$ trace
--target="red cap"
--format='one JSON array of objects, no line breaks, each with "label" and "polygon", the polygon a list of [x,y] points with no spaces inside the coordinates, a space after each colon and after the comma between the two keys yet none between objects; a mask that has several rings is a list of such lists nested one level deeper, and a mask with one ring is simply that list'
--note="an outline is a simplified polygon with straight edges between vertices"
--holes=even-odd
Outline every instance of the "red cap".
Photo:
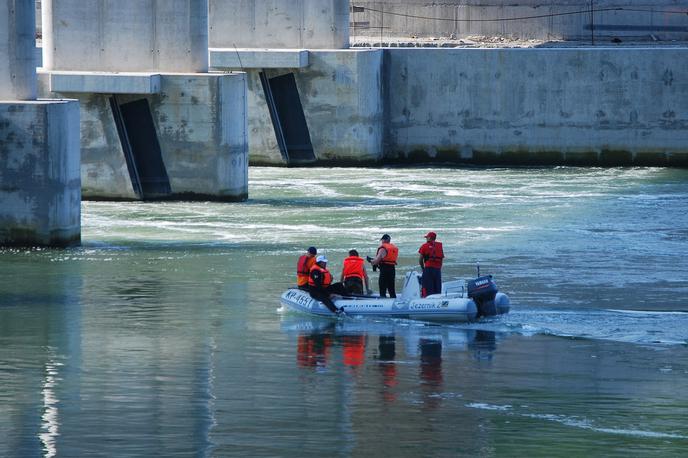
[{"label": "red cap", "polygon": [[429,232],[423,237],[427,238],[436,239],[436,233],[431,231],[432,232]]}]

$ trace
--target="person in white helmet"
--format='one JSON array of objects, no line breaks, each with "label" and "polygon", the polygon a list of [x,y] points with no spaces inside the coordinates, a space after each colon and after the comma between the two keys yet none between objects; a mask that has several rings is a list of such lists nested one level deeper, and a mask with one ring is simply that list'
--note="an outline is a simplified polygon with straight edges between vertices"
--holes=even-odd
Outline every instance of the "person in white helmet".
[{"label": "person in white helmet", "polygon": [[331,298],[331,294],[335,294],[344,295],[344,285],[340,282],[332,283],[333,276],[326,267],[328,260],[323,254],[316,257],[316,262],[311,268],[309,276],[309,292],[311,297],[321,302],[332,312],[338,314],[342,313],[342,310],[335,305]]}]

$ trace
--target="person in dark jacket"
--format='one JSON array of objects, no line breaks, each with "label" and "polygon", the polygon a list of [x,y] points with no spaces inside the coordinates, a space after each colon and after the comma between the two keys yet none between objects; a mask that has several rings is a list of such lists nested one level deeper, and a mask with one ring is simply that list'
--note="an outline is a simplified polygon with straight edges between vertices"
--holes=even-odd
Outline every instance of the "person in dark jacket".
[{"label": "person in dark jacket", "polygon": [[345,294],[343,283],[332,283],[332,276],[326,266],[328,261],[324,255],[317,256],[315,264],[311,268],[309,278],[309,292],[311,297],[323,303],[332,313],[340,314],[343,310],[337,307],[331,299],[331,294],[336,294],[341,295]]},{"label": "person in dark jacket", "polygon": [[376,257],[369,259],[374,269],[379,268],[380,272],[379,281],[380,297],[385,297],[388,290],[391,298],[396,298],[395,287],[395,268],[398,257],[398,249],[395,245],[391,243],[391,238],[388,234],[384,234],[381,239],[381,243],[377,250]]}]

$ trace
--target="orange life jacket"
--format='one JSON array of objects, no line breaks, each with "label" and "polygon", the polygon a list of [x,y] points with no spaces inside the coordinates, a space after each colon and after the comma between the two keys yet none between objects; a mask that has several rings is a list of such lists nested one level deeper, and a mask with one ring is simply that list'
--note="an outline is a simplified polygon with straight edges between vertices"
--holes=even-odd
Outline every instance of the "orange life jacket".
[{"label": "orange life jacket", "polygon": [[320,271],[322,274],[322,283],[321,288],[325,288],[332,283],[332,275],[327,269],[322,267],[315,263],[311,268],[309,277],[308,282],[309,286],[313,287],[317,287],[312,274],[315,271]]},{"label": "orange life jacket", "polygon": [[382,264],[395,265],[398,258],[398,250],[397,246],[391,243],[387,242],[383,242],[379,248],[378,248],[377,252],[384,248],[386,251],[386,256],[379,262]]},{"label": "orange life jacket", "polygon": [[348,256],[343,262],[343,278],[346,279],[352,277],[364,278],[364,261],[362,257],[356,256]]},{"label": "orange life jacket", "polygon": [[423,250],[423,254],[424,262],[425,267],[438,268],[442,268],[442,261],[444,257],[442,243],[434,241],[430,241],[423,245],[429,247],[429,250]]},{"label": "orange life jacket", "polygon": [[309,280],[310,269],[315,262],[315,257],[304,254],[298,259],[297,266],[297,286],[302,286],[307,284]]}]

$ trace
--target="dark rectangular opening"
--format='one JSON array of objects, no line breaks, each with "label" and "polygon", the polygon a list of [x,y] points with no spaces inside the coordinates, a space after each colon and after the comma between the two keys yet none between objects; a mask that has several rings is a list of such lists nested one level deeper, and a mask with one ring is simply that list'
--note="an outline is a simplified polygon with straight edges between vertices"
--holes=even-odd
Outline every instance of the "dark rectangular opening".
[{"label": "dark rectangular opening", "polygon": [[312,145],[310,135],[293,72],[271,78],[268,78],[265,72],[260,72],[260,76],[277,139],[279,147],[283,157],[288,164],[311,162],[316,160]]},{"label": "dark rectangular opening", "polygon": [[135,192],[143,199],[153,199],[163,197],[172,193],[169,180],[163,160],[155,126],[147,99],[139,99],[132,102],[120,103],[114,95],[110,100],[111,106],[129,170]]}]

